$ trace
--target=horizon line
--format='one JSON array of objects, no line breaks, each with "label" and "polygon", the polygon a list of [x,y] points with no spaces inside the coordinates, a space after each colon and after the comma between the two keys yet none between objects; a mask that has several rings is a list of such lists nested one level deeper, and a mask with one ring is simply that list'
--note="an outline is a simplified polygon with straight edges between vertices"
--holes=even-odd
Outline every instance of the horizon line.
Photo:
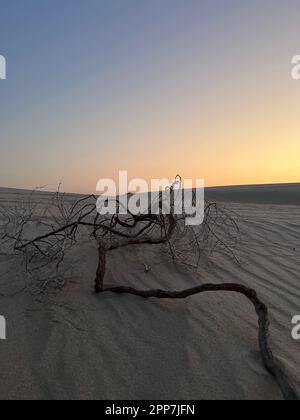
[{"label": "horizon line", "polygon": [[[215,186],[205,186],[205,189],[215,189],[230,188],[263,187],[287,186],[300,185],[300,179],[299,182],[288,182],[266,183],[242,184],[217,185]],[[58,192],[58,188],[57,190],[52,189],[52,190],[43,189],[42,187],[28,188],[20,187],[0,186],[0,190],[10,190],[30,192],[34,192],[34,191],[43,193],[54,194]],[[60,191],[63,193],[73,195],[97,195],[97,192],[85,193],[76,192],[68,191]],[[43,187],[46,188],[48,186]]]}]

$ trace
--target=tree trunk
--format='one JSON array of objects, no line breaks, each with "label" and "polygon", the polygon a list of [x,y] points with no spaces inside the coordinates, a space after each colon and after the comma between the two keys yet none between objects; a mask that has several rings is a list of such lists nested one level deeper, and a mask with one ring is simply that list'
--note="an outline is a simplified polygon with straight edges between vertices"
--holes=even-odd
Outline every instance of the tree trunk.
[{"label": "tree trunk", "polygon": [[95,285],[95,289],[96,293],[100,293],[103,291],[104,287],[104,279],[106,268],[106,261],[107,249],[102,245],[100,241],[98,243],[98,266],[96,274]]}]

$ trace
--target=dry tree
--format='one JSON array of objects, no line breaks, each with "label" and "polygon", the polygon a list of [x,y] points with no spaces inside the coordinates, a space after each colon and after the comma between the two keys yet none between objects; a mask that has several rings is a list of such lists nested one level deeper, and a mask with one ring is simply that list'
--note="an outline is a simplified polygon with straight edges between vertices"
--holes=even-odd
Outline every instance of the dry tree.
[{"label": "dry tree", "polygon": [[[170,211],[165,213],[162,192],[158,196],[157,212],[153,214],[153,203],[150,203],[148,210],[143,213],[133,214],[127,207],[125,215],[121,211],[122,204],[120,198],[110,199],[115,202],[117,211],[114,215],[101,216],[96,207],[97,197],[92,195],[74,199],[58,190],[53,196],[51,203],[47,206],[39,201],[35,194],[30,195],[28,202],[20,204],[11,211],[6,208],[6,222],[1,239],[9,242],[14,251],[24,254],[27,271],[32,268],[36,271],[42,267],[53,266],[57,272],[65,258],[66,252],[70,249],[82,238],[82,234],[88,234],[97,244],[99,261],[95,281],[95,291],[99,293],[104,291],[104,279],[106,271],[106,259],[109,252],[132,245],[164,245],[171,259],[196,270],[200,263],[201,256],[205,253],[212,253],[220,249],[227,250],[235,260],[234,247],[236,243],[239,231],[234,219],[230,214],[215,203],[209,203],[205,204],[203,224],[196,226],[190,226],[186,223],[186,219],[191,216],[185,213],[179,215],[174,212],[174,183],[170,188]],[[37,229],[41,234],[36,236]],[[182,180],[177,175],[176,180]]]},{"label": "dry tree", "polygon": [[[51,204],[47,207],[43,202],[37,212],[40,199],[35,200],[34,192],[27,203],[12,210],[5,208],[0,209],[2,223],[0,239],[2,241],[1,248],[5,247],[23,255],[25,259],[26,270],[37,273],[43,267],[53,266],[57,274],[67,253],[82,238],[81,234],[87,234],[96,241],[98,252],[98,265],[95,278],[95,293],[111,292],[118,294],[130,294],[146,298],[171,299],[183,299],[196,294],[207,292],[231,292],[241,294],[252,303],[258,316],[259,336],[259,345],[265,367],[276,378],[285,399],[299,399],[297,392],[287,377],[283,368],[272,352],[269,345],[269,319],[267,306],[258,298],[256,291],[239,284],[204,284],[183,291],[141,290],[124,286],[105,288],[106,261],[108,253],[121,248],[133,245],[164,245],[171,259],[192,268],[197,272],[203,253],[212,253],[220,248],[236,259],[234,250],[238,238],[239,230],[234,218],[225,209],[214,203],[205,203],[203,224],[196,227],[186,225],[186,218],[192,216],[186,214],[176,215],[172,205],[169,214],[164,214],[162,194],[159,195],[158,212],[153,214],[150,207],[146,213],[134,214],[127,210],[127,215],[120,213],[121,202],[119,198],[114,198],[117,210],[114,215],[100,216],[96,208],[97,197],[93,195],[80,198],[75,198],[58,191],[53,197]],[[64,285],[65,272],[60,277],[48,275],[45,284],[53,282],[55,286]],[[174,190],[181,178],[177,176],[176,181],[170,188],[171,203],[174,198]],[[41,233],[36,237],[36,227]]]}]

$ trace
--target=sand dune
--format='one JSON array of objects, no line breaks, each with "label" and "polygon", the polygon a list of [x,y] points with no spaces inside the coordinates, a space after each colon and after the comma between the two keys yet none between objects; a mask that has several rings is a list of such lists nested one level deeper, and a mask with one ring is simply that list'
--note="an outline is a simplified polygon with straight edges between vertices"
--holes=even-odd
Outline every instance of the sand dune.
[{"label": "sand dune", "polygon": [[206,193],[207,198],[210,200],[238,203],[274,204],[281,205],[300,205],[300,183],[295,184],[285,184],[263,185],[236,186],[232,187],[221,187],[207,188]]},{"label": "sand dune", "polygon": [[[86,239],[76,246],[69,257],[74,266],[72,276],[62,291],[43,295],[37,298],[22,289],[25,281],[17,259],[0,255],[0,314],[7,318],[7,341],[0,341],[0,399],[271,399],[282,399],[281,393],[276,383],[263,367],[257,341],[257,319],[252,307],[246,300],[238,295],[217,293],[192,297],[184,301],[167,301],[145,300],[134,296],[94,295],[92,288],[97,262],[97,252],[93,243]],[[233,193],[222,190],[221,199],[234,214],[241,230],[241,235],[238,249],[239,265],[227,254],[215,254],[212,259],[204,259],[197,275],[165,259],[160,247],[134,246],[110,253],[106,280],[109,285],[129,285],[141,288],[181,289],[203,283],[239,282],[257,290],[261,299],[269,306],[271,321],[271,345],[300,393],[300,342],[293,341],[291,335],[291,318],[300,312],[300,208],[295,205],[255,204],[261,192],[252,190],[247,203],[245,190],[238,199],[238,191]],[[0,204],[7,206],[26,198],[27,192],[1,189]],[[283,203],[288,192],[281,192],[277,198],[274,186],[272,194],[273,200]],[[49,194],[41,192],[40,200],[47,202]],[[144,263],[151,267],[151,271],[145,274]],[[298,199],[294,190],[291,194],[295,204]],[[244,203],[235,205],[230,200]]]}]

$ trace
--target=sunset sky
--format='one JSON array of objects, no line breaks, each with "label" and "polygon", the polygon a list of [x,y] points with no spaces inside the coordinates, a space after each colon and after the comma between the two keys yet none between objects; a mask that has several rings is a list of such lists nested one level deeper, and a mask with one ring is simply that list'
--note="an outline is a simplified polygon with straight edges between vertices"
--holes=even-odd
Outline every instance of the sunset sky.
[{"label": "sunset sky", "polygon": [[291,58],[300,53],[300,0],[35,0],[0,0],[0,53],[7,59],[7,80],[0,80],[0,186],[29,188],[42,184],[53,189],[62,179],[65,191],[94,192],[98,179],[110,177],[116,178],[119,170],[128,170],[130,177],[171,178],[179,173],[186,178],[204,178],[207,186],[222,185],[287,182],[300,182],[300,82],[291,78]]}]

